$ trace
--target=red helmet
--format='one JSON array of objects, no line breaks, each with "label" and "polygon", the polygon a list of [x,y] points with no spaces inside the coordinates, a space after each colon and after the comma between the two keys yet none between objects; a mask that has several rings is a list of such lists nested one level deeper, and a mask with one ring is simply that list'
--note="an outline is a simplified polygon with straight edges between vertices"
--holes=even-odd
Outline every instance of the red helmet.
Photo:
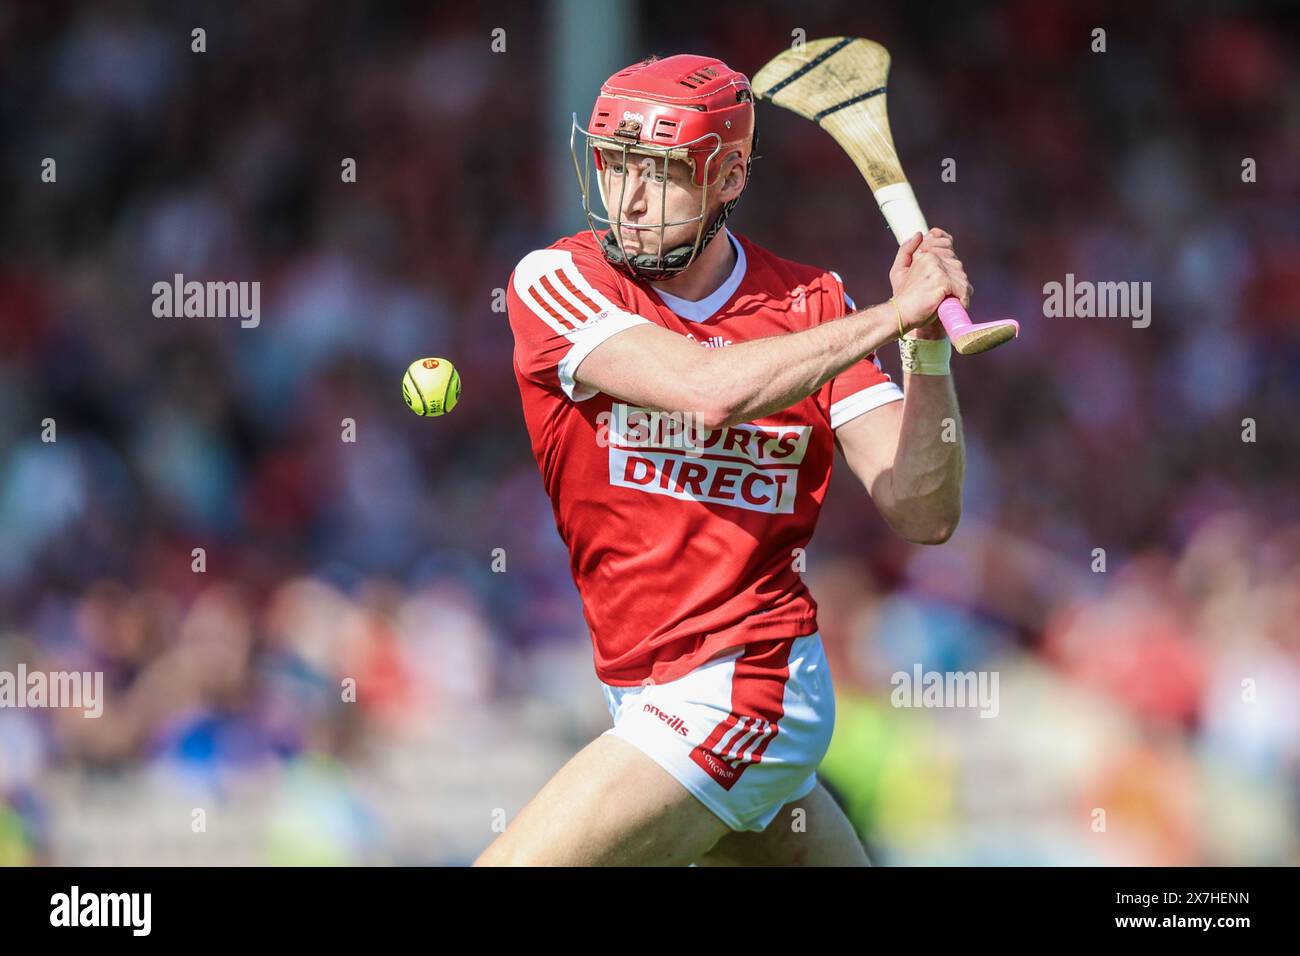
[{"label": "red helmet", "polygon": [[[606,165],[600,150],[622,150],[625,166],[628,153],[664,159],[664,190],[669,159],[683,159],[692,167],[692,182],[704,188],[715,184],[726,158],[738,152],[749,173],[756,136],[753,96],[748,79],[716,58],[693,55],[677,55],[663,59],[649,59],[614,73],[602,86],[586,129],[579,127],[575,115],[571,145],[587,220],[608,259],[635,277],[654,279],[667,277],[685,269],[722,226],[737,199],[728,200],[710,225],[706,223],[708,190],[702,189],[700,214],[689,219],[649,224],[623,224],[621,196],[616,220],[592,212],[590,200],[590,163],[602,174]],[[621,229],[659,229],[659,253],[626,256],[621,243]],[[698,222],[695,243],[667,250],[662,247],[665,227]],[[584,136],[584,162],[578,164],[577,135]],[[597,182],[608,213],[610,206],[600,174]],[[602,238],[595,228],[598,221],[610,227]]]}]

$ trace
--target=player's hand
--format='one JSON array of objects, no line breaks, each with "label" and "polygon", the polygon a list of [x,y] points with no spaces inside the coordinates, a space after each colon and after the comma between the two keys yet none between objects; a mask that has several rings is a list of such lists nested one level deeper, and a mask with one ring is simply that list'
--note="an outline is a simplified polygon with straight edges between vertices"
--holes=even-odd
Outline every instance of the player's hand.
[{"label": "player's hand", "polygon": [[944,334],[941,325],[935,324],[937,305],[949,295],[956,296],[968,309],[973,289],[956,254],[952,235],[941,229],[935,228],[925,235],[917,233],[901,245],[890,273],[890,278],[905,330],[922,329],[921,338],[941,338]]}]

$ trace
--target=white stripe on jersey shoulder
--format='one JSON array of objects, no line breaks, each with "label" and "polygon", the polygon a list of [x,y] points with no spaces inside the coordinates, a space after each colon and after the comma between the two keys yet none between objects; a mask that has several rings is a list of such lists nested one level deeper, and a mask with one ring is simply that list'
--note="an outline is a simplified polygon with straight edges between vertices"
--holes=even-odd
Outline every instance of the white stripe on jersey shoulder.
[{"label": "white stripe on jersey shoulder", "polygon": [[833,270],[828,270],[830,275],[834,277],[838,284],[847,308],[847,314],[857,311],[855,303],[849,296],[845,290],[844,283],[841,276]]},{"label": "white stripe on jersey shoulder", "polygon": [[598,345],[619,332],[650,321],[615,304],[591,285],[578,269],[570,251],[557,249],[542,249],[528,254],[515,268],[513,285],[516,293],[525,304],[557,333],[568,339],[571,344],[558,361],[557,372],[560,386],[566,395],[574,401],[583,401],[598,394],[596,390],[579,384],[574,377],[578,366]]},{"label": "white stripe on jersey shoulder", "polygon": [[570,251],[561,249],[544,249],[531,252],[521,260],[514,270],[514,288],[517,295],[557,332],[566,335],[592,322],[618,314],[629,314],[592,286],[580,271]]},{"label": "white stripe on jersey shoulder", "polygon": [[856,392],[834,403],[830,408],[830,425],[833,430],[838,428],[855,418],[882,405],[904,399],[904,393],[893,380],[878,383]]}]

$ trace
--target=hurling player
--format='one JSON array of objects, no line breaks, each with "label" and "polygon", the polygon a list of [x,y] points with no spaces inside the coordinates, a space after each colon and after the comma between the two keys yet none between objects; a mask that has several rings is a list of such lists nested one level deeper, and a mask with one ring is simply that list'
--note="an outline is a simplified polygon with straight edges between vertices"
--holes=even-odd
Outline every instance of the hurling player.
[{"label": "hurling player", "polygon": [[[815,775],[834,729],[834,695],[812,597],[795,567],[816,525],[837,448],[890,526],[910,542],[939,545],[951,536],[959,519],[965,455],[959,429],[945,439],[945,419],[960,423],[944,334],[934,311],[948,294],[969,305],[971,288],[947,232],[917,233],[901,247],[888,274],[894,295],[884,303],[857,310],[835,272],[782,258],[724,226],[749,179],[755,132],[754,102],[747,78],[713,57],[682,55],[636,63],[605,81],[586,126],[574,125],[574,159],[590,228],[526,255],[511,274],[507,293],[516,375],[531,442],[590,628],[595,667],[614,725],[563,766],[475,863],[532,865],[753,864],[862,865],[869,862],[851,825]],[[903,352],[903,388],[882,371],[875,352],[896,339]],[[605,214],[592,208],[593,180]]]}]

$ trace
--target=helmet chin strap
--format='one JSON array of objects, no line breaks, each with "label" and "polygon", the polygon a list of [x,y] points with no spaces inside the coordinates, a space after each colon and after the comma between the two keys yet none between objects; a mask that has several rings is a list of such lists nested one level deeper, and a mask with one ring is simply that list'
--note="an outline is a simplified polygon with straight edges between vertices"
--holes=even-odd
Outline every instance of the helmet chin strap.
[{"label": "helmet chin strap", "polygon": [[602,250],[607,260],[632,277],[653,280],[666,278],[685,269],[692,260],[697,250],[697,245],[682,245],[669,250],[661,258],[658,254],[644,253],[627,256],[620,246],[611,227],[605,234],[602,240]]}]

